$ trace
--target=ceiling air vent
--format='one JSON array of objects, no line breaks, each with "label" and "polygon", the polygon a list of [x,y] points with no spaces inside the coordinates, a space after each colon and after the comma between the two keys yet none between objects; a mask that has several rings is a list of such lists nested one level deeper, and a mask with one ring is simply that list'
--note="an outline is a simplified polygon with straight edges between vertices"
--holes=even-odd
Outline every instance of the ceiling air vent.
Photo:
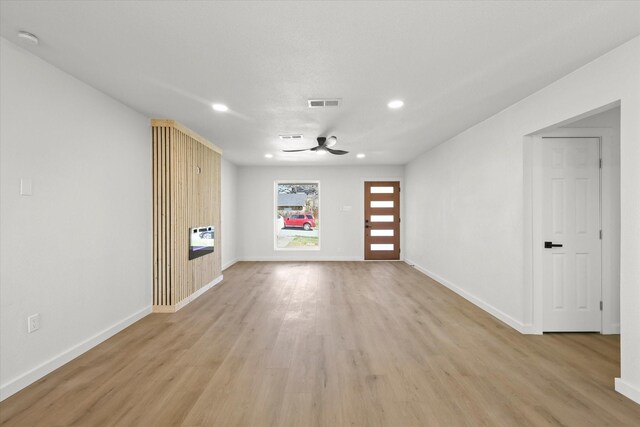
[{"label": "ceiling air vent", "polygon": [[301,140],[303,139],[303,135],[301,134],[295,134],[291,135],[279,135],[279,138],[282,140]]},{"label": "ceiling air vent", "polygon": [[337,99],[309,99],[308,102],[308,107],[311,108],[337,107],[340,106],[341,100],[336,98]]}]

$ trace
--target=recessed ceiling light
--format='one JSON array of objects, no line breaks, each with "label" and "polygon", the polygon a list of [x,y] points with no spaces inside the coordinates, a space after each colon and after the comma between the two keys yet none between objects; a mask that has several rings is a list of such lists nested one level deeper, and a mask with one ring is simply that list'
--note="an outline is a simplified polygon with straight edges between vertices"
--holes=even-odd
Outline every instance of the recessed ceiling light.
[{"label": "recessed ceiling light", "polygon": [[356,157],[362,159],[360,158],[364,158],[366,157],[364,153],[358,153]]},{"label": "recessed ceiling light", "polygon": [[213,104],[212,106],[213,110],[217,111],[218,112],[224,112],[228,111],[228,107],[226,105],[222,104]]},{"label": "recessed ceiling light", "polygon": [[31,33],[24,31],[19,31],[18,33],[18,37],[34,45],[38,45],[39,41],[38,37]]},{"label": "recessed ceiling light", "polygon": [[392,109],[396,109],[401,108],[404,104],[404,102],[400,100],[393,100],[388,103],[388,107]]},{"label": "recessed ceiling light", "polygon": [[268,153],[264,155],[265,158],[270,159],[274,157],[274,155],[269,153]]},{"label": "recessed ceiling light", "polygon": [[321,150],[317,150],[316,153],[319,155],[326,155],[327,153],[327,151],[325,150],[319,149]]}]

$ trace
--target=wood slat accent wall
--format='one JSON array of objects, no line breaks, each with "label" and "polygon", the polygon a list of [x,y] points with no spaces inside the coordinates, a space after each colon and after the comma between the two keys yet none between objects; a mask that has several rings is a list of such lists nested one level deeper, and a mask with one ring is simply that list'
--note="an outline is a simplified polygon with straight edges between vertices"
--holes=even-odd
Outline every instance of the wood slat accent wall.
[{"label": "wood slat accent wall", "polygon": [[[221,276],[220,193],[221,149],[173,120],[153,120],[151,122],[153,151],[153,302],[154,312],[174,312],[186,304],[194,294]],[[215,249],[213,253],[192,260],[188,260],[189,246],[189,228],[207,225],[215,225]]]}]

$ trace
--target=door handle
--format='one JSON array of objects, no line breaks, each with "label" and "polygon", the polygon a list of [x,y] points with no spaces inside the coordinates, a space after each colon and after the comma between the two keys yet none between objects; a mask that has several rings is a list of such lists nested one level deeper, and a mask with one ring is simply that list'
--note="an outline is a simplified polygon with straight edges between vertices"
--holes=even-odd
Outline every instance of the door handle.
[{"label": "door handle", "polygon": [[546,241],[544,243],[544,248],[562,247],[563,247],[563,244],[553,244],[552,242]]}]

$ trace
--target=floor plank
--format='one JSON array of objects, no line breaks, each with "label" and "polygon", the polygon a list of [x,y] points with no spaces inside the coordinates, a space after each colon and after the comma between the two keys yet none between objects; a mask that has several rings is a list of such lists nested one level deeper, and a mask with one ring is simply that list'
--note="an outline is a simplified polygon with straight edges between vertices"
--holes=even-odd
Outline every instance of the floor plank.
[{"label": "floor plank", "polygon": [[640,406],[613,391],[613,378],[619,375],[619,337],[594,334],[546,334],[542,336],[523,336],[407,265],[399,262],[300,262],[272,263],[242,262],[225,271],[225,281],[176,314],[152,314],[0,404],[0,424],[4,426],[337,426],[640,426]]}]

